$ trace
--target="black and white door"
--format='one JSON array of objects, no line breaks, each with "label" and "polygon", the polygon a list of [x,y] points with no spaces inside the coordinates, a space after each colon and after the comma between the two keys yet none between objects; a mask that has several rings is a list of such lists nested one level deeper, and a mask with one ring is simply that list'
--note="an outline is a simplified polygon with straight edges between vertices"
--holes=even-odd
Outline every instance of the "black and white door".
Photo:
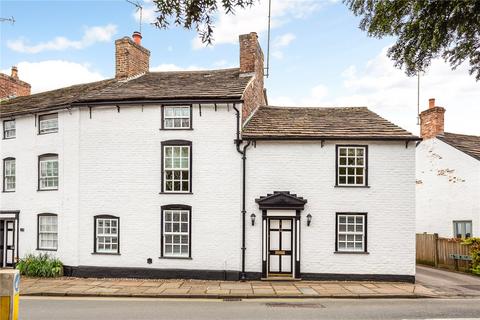
[{"label": "black and white door", "polygon": [[293,219],[289,218],[286,219],[282,218],[270,218],[268,221],[268,263],[267,261],[268,269],[268,277],[281,276],[293,277],[293,223]]},{"label": "black and white door", "polygon": [[10,267],[14,267],[16,252],[16,245],[15,247],[16,240],[16,236],[15,232],[16,226],[16,221],[13,219],[0,219],[0,268]]}]

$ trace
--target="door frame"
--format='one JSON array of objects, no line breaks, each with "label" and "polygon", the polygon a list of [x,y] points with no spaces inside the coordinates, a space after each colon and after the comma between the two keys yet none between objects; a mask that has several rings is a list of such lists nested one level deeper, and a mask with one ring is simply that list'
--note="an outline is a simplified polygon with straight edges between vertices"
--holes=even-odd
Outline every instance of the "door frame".
[{"label": "door frame", "polygon": [[300,279],[300,246],[301,242],[300,235],[300,226],[301,210],[282,210],[281,213],[278,209],[272,210],[264,209],[262,212],[262,278],[266,279],[271,278],[269,275],[269,243],[270,219],[284,220],[283,219],[292,221],[292,233],[291,237],[292,249],[292,253],[291,272],[284,275],[296,279]]},{"label": "door frame", "polygon": [[[295,247],[295,238],[294,234],[295,230],[295,220],[291,217],[281,217],[277,218],[271,217],[267,217],[267,233],[266,237],[267,245],[266,244],[267,252],[267,277],[278,276],[294,277],[294,273]],[[270,246],[271,242],[270,241],[271,230],[276,230],[271,228],[271,224],[272,220],[279,220],[279,229],[275,231],[279,232],[279,246],[282,248],[277,251],[284,251],[282,245],[282,231],[283,233],[282,221],[290,221],[290,229],[288,230],[290,233],[290,272],[282,272],[282,260],[283,259],[279,258],[279,272],[273,272],[270,270],[271,262],[272,250]],[[283,256],[278,254],[275,256]]]},{"label": "door frame", "polygon": [[[14,231],[13,229],[14,235],[13,239],[14,243],[14,246],[12,258],[12,266],[8,266],[8,268],[15,268],[17,261],[18,263],[19,255],[19,223],[20,211],[18,210],[0,210],[0,220],[5,221],[13,221],[14,223]],[[7,268],[7,266],[3,266],[3,261],[0,261],[0,268],[2,267]]]}]

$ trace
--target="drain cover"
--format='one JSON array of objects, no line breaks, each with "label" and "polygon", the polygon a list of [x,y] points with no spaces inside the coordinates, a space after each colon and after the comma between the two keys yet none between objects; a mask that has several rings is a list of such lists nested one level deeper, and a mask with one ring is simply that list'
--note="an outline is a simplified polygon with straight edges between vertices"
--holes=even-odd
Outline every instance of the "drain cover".
[{"label": "drain cover", "polygon": [[242,299],[240,298],[223,298],[223,301],[227,302],[242,301]]},{"label": "drain cover", "polygon": [[295,308],[324,308],[326,307],[321,304],[317,303],[296,303],[278,302],[272,302],[264,304],[268,307],[276,307]]}]

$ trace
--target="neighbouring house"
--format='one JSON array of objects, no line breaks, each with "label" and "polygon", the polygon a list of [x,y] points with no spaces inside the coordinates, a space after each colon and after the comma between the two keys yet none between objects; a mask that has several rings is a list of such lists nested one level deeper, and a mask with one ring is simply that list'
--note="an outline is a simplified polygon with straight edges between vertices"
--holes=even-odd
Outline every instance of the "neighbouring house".
[{"label": "neighbouring house", "polygon": [[437,233],[443,237],[455,237],[460,238],[480,236],[480,136],[468,135],[444,132],[444,120],[445,108],[435,105],[435,99],[429,99],[429,108],[420,113],[422,142],[417,145],[416,152],[416,209],[417,219],[416,228],[417,232]]},{"label": "neighbouring house", "polygon": [[18,69],[15,65],[11,69],[11,75],[3,74],[5,73],[0,73],[0,101],[2,101],[13,98],[17,97],[30,95],[31,89],[31,85],[28,83],[19,79],[18,73]]},{"label": "neighbouring house", "polygon": [[132,39],[126,37],[116,41],[116,78],[11,99],[0,106],[4,138],[1,142],[3,190],[0,196],[0,223],[3,249],[0,264],[11,267],[17,258],[32,252],[50,252],[64,261],[66,275],[84,276],[228,279],[367,279],[413,281],[415,275],[415,142],[418,138],[363,107],[331,108],[293,108],[268,106],[264,82],[263,54],[255,33],[240,36],[240,68],[201,71],[149,72],[149,51],[141,45],[141,35],[135,32]]}]

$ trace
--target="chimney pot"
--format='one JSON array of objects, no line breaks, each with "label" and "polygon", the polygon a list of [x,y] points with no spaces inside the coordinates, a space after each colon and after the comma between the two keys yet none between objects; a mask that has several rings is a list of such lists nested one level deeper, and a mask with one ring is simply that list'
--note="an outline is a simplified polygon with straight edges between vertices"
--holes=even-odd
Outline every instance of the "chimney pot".
[{"label": "chimney pot", "polygon": [[134,41],[137,45],[141,45],[142,36],[140,32],[137,31],[133,32],[133,33],[132,37]]},{"label": "chimney pot", "polygon": [[430,98],[429,101],[429,108],[431,108],[435,107],[435,98]]},{"label": "chimney pot", "polygon": [[11,77],[16,78],[14,79],[19,79],[18,76],[18,68],[16,66],[12,66],[11,71]]}]

